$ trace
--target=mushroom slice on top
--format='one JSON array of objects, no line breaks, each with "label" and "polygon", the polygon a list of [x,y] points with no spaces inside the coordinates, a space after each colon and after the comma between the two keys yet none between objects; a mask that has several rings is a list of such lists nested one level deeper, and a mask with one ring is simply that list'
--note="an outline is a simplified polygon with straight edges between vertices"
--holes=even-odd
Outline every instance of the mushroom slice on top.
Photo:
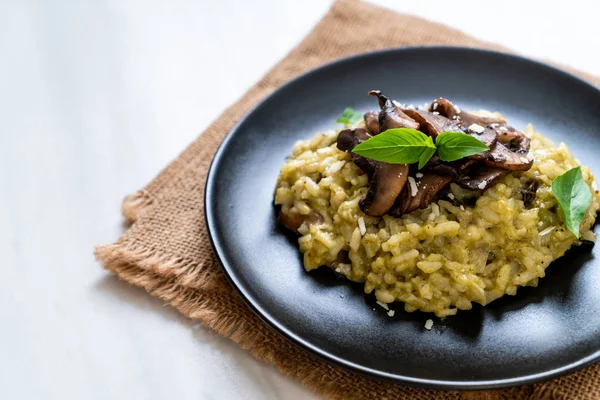
[{"label": "mushroom slice on top", "polygon": [[365,124],[370,134],[374,136],[380,133],[379,120],[379,113],[376,111],[370,111],[364,114],[364,116]]},{"label": "mushroom slice on top", "polygon": [[464,175],[460,177],[456,182],[457,184],[466,189],[475,190],[483,190],[488,187],[496,181],[509,174],[510,171],[502,168],[494,167],[478,164],[466,171]]},{"label": "mushroom slice on top", "polygon": [[376,161],[366,158],[354,153],[351,153],[352,149],[372,136],[368,134],[366,130],[361,128],[357,128],[353,129],[345,129],[339,132],[337,139],[337,149],[350,153],[351,158],[354,163],[369,176],[370,180],[375,172]]},{"label": "mushroom slice on top", "polygon": [[458,170],[454,166],[449,163],[442,162],[437,153],[436,152],[429,160],[426,164],[424,168],[427,171],[432,172],[439,175],[452,177],[456,177],[458,174]]},{"label": "mushroom slice on top", "polygon": [[435,139],[441,132],[463,132],[458,123],[440,115],[437,115],[425,110],[417,110],[405,109],[404,112],[410,117],[419,123],[421,127],[421,131],[431,136]]},{"label": "mushroom slice on top", "polygon": [[[421,124],[422,131],[435,138],[442,132],[456,132],[465,133],[476,138],[489,147],[492,147],[495,143],[497,139],[497,134],[492,128],[484,128],[473,130],[469,129],[465,132],[459,122],[451,120],[441,115],[437,115],[432,112],[424,110],[404,110],[407,114]],[[484,157],[481,153],[470,157],[470,158],[479,159]]]},{"label": "mushroom slice on top", "polygon": [[[492,148],[496,143],[498,139],[498,136],[495,130],[489,127],[484,127],[486,128],[478,129],[468,128],[466,133],[471,136],[474,137],[490,148]],[[480,153],[470,157],[476,159],[481,159],[485,153]]]},{"label": "mushroom slice on top", "polygon": [[493,128],[498,132],[498,141],[507,146],[511,150],[518,153],[524,154],[529,151],[531,139],[522,132],[508,125],[504,124]]},{"label": "mushroom slice on top", "polygon": [[415,177],[416,193],[414,193],[414,187],[407,185],[402,195],[400,196],[390,212],[390,214],[396,217],[410,213],[416,210],[425,208],[433,201],[437,194],[451,182],[455,180],[456,176],[474,164],[477,161],[468,159],[463,159],[451,163],[447,163],[448,166],[454,169],[454,174],[450,175],[443,175],[430,171],[423,171],[421,178]]},{"label": "mushroom slice on top", "polygon": [[497,167],[513,171],[522,171],[529,170],[533,164],[533,160],[529,159],[523,154],[513,152],[501,143],[496,143],[495,147],[488,153],[488,157],[481,161],[487,165]]},{"label": "mushroom slice on top", "polygon": [[[456,121],[473,136],[475,136],[490,148],[495,143],[496,139],[504,144],[510,144],[510,149],[524,153],[529,150],[529,138],[519,131],[514,128],[507,125],[506,121],[498,117],[486,116],[482,116],[466,112],[457,107],[451,102],[444,98],[438,98],[431,104],[430,110],[434,109],[444,116],[448,118]],[[480,133],[478,137],[472,133]]]},{"label": "mushroom slice on top", "polygon": [[[351,157],[355,164],[365,172],[369,177],[369,188],[366,196],[359,203],[361,209],[369,216],[382,216],[390,209],[401,192],[406,183],[409,171],[409,166],[404,164],[390,164],[369,159],[361,156],[357,154],[351,153]],[[354,147],[371,137],[364,129],[345,129],[338,134],[337,143],[337,148],[343,151],[351,152]]]},{"label": "mushroom slice on top", "polygon": [[438,98],[432,102],[430,109],[438,112],[442,115],[452,120],[455,120],[461,122],[462,126],[466,128],[474,124],[484,127],[494,124],[505,124],[505,121],[496,117],[482,116],[466,112],[456,106],[450,101],[444,98]]},{"label": "mushroom slice on top", "polygon": [[359,205],[362,211],[367,215],[376,217],[381,216],[388,212],[395,202],[397,197],[399,196],[406,184],[409,172],[409,166],[405,164],[390,164],[382,162],[376,162],[375,171],[370,181],[367,195],[360,201]]},{"label": "mushroom slice on top", "polygon": [[352,129],[345,129],[340,131],[337,138],[337,148],[342,151],[349,152],[355,147],[359,144],[367,140],[372,137],[365,129],[359,128],[354,128]]},{"label": "mushroom slice on top", "polygon": [[442,176],[429,172],[425,172],[421,178],[415,178],[415,183],[417,186],[416,194],[414,191],[414,187],[410,187],[407,185],[402,196],[398,200],[390,211],[390,215],[397,217],[410,213],[418,209],[426,208],[431,202],[439,191],[441,190],[453,180],[453,177]]},{"label": "mushroom slice on top", "polygon": [[371,96],[377,96],[381,111],[379,114],[379,120],[380,132],[394,128],[404,128],[419,129],[419,124],[413,119],[406,115],[396,103],[384,95],[378,90],[371,90],[368,94]]},{"label": "mushroom slice on top", "polygon": [[455,178],[464,170],[475,162],[475,160],[471,158],[466,158],[451,162],[443,162],[436,153],[434,154],[428,162],[425,167],[426,171],[432,172],[438,175],[447,176]]}]

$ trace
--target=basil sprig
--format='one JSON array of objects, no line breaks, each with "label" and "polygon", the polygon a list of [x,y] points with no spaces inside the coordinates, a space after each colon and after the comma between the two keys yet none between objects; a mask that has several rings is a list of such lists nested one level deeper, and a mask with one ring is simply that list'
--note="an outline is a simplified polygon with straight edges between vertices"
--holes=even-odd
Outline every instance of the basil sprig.
[{"label": "basil sprig", "polygon": [[481,153],[489,150],[489,147],[476,138],[472,136],[459,132],[442,132],[436,139],[436,143],[438,150],[438,154],[441,160],[447,162],[455,161],[465,157]]},{"label": "basil sprig", "polygon": [[592,194],[588,186],[584,181],[580,166],[567,171],[553,180],[551,187],[553,195],[555,196],[562,210],[566,228],[579,238],[580,225],[592,200]]},{"label": "basil sprig", "polygon": [[437,150],[441,160],[446,162],[453,161],[489,150],[489,147],[470,135],[458,132],[444,132],[437,136],[435,145],[432,138],[415,129],[403,128],[393,128],[385,131],[365,141],[354,148],[353,153],[378,161],[394,164],[410,164],[419,162],[418,168],[422,169]]},{"label": "basil sprig", "polygon": [[346,108],[343,112],[337,119],[335,122],[338,123],[347,124],[345,125],[353,124],[359,121],[363,118],[363,115],[359,112],[351,108]]},{"label": "basil sprig", "polygon": [[419,157],[419,160],[418,169],[422,169],[427,163],[431,157],[435,154],[436,150],[436,146],[434,145],[433,140],[431,136],[427,136],[425,149],[422,152]]},{"label": "basil sprig", "polygon": [[427,162],[436,149],[431,138],[419,131],[413,129],[403,128],[394,128],[372,137],[356,146],[352,151],[357,154],[370,159],[396,164],[411,164],[421,160],[421,155],[427,150],[426,155],[430,154],[423,164]]}]

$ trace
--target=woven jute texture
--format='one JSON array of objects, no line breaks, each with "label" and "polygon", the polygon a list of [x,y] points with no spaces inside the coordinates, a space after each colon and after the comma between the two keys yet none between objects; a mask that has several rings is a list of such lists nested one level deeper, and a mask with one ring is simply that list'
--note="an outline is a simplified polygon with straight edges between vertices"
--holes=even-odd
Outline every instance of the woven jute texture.
[{"label": "woven jute texture", "polygon": [[[204,218],[203,199],[205,182],[210,162],[219,144],[237,121],[259,101],[287,81],[324,63],[361,52],[392,47],[427,45],[448,45],[504,49],[475,39],[453,29],[410,16],[403,15],[354,0],[337,1],[305,40],[277,65],[238,101],[230,107],[193,143],[142,190],[125,198],[122,205],[122,212],[130,227],[116,243],[97,247],[96,256],[105,267],[129,283],[140,287],[221,335],[228,337],[258,359],[275,366],[282,372],[327,398],[334,399],[600,399],[600,363],[569,376],[530,386],[494,391],[466,392],[419,389],[365,378],[319,360],[290,343],[270,329],[247,308],[226,280],[218,265],[210,245]],[[587,79],[598,84],[597,78],[580,74]]]}]

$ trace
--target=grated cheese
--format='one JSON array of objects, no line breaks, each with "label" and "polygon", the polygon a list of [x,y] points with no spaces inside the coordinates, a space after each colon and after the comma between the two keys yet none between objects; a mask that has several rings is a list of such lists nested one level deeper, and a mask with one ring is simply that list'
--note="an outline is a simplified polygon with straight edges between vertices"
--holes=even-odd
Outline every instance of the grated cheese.
[{"label": "grated cheese", "polygon": [[409,185],[410,183],[411,192],[411,196],[414,197],[416,196],[418,190],[415,179],[412,177],[408,177]]},{"label": "grated cheese", "polygon": [[433,320],[429,319],[425,322],[425,329],[430,330],[432,329],[433,325]]},{"label": "grated cheese", "polygon": [[366,232],[366,228],[365,224],[364,219],[363,217],[359,217],[358,220],[358,224],[361,235],[363,235],[364,236]]},{"label": "grated cheese", "polygon": [[468,128],[468,130],[472,131],[476,133],[483,133],[485,129],[485,128],[479,125],[474,123],[475,124],[471,124]]},{"label": "grated cheese", "polygon": [[544,236],[552,232],[555,228],[555,226],[550,226],[552,227],[549,227],[540,232],[539,231],[539,236]]}]

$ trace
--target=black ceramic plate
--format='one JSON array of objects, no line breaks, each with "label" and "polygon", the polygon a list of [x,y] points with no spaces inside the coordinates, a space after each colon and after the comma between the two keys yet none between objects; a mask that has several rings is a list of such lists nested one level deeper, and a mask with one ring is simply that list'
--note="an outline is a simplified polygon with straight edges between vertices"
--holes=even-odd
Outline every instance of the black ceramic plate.
[{"label": "black ceramic plate", "polygon": [[[324,359],[355,371],[403,383],[430,387],[465,389],[499,387],[530,383],[573,371],[600,358],[600,264],[594,256],[600,252],[600,246],[575,249],[549,267],[538,288],[520,288],[516,296],[502,298],[485,307],[478,306],[442,321],[429,314],[404,312],[402,303],[394,305],[395,315],[392,319],[362,291],[362,286],[337,279],[324,268],[312,273],[304,272],[295,237],[278,226],[273,194],[279,170],[297,140],[309,138],[318,132],[338,127],[334,121],[346,106],[365,111],[377,108],[375,99],[366,95],[369,89],[380,89],[401,102],[422,104],[440,96],[447,97],[467,110],[483,108],[500,111],[515,126],[523,129],[530,122],[550,139],[566,142],[575,157],[600,174],[600,92],[584,81],[548,66],[506,54],[461,48],[408,48],[365,54],[332,63],[302,76],[283,86],[255,108],[234,128],[218,151],[211,168],[206,189],[206,217],[213,245],[225,272],[242,297],[261,318],[288,339]],[[435,319],[434,330],[426,331],[423,325],[428,318]]]}]

